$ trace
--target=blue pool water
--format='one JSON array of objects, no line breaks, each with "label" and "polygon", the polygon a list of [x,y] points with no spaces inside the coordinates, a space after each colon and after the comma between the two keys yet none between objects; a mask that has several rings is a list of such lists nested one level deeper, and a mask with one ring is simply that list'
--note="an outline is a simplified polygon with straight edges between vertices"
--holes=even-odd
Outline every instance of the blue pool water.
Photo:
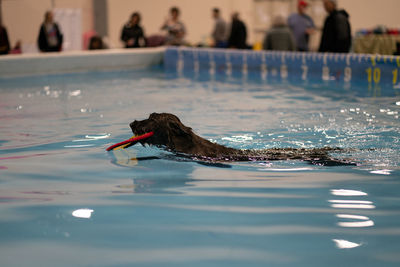
[{"label": "blue pool water", "polygon": [[[338,89],[334,82],[319,84],[258,81],[241,77],[210,77],[206,75],[182,76],[155,70],[99,72],[0,79],[0,266],[400,266],[400,160],[399,121],[400,99],[395,97],[370,97],[352,93],[352,88]],[[236,148],[257,149],[277,147],[317,147],[328,146],[350,148],[347,153],[334,155],[339,158],[353,158],[359,166],[326,167],[310,165],[301,161],[247,162],[212,165],[180,159],[158,148],[136,145],[124,151],[106,152],[106,146],[130,137],[129,123],[135,119],[143,119],[153,112],[169,112],[175,114],[198,134],[213,141]],[[160,159],[138,161],[134,158],[148,156]]]}]

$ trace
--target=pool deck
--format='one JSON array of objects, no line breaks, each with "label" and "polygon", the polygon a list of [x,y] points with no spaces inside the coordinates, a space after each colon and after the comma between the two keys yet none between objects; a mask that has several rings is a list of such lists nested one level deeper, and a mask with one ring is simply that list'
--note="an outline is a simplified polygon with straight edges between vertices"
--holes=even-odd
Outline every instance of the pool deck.
[{"label": "pool deck", "polygon": [[145,68],[151,66],[161,64],[163,60],[163,57],[166,47],[158,47],[156,48],[118,49],[113,49],[89,51],[83,51],[63,52],[51,53],[29,54],[8,55],[0,57],[0,77],[10,77],[42,74],[57,73],[76,72],[102,70],[125,69]]}]

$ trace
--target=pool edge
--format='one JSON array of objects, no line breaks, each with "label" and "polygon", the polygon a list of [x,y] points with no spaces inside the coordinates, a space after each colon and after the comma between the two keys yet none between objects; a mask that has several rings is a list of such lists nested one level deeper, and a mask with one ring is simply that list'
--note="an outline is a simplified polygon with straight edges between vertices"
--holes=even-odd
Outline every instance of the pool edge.
[{"label": "pool edge", "polygon": [[32,75],[50,74],[72,72],[79,72],[101,70],[126,69],[140,69],[162,64],[166,47],[159,47],[155,48],[119,49],[87,51],[80,51],[33,54],[13,55],[8,55],[0,57],[0,78],[14,77]]}]

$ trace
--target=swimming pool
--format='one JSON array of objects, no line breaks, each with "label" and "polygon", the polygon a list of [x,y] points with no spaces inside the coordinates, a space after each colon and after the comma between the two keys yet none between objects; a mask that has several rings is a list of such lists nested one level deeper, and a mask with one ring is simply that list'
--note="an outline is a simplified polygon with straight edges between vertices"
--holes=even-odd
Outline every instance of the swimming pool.
[{"label": "swimming pool", "polygon": [[[194,73],[167,72],[159,68],[142,70],[107,71],[1,78],[0,97],[0,256],[2,266],[349,266],[398,266],[400,262],[400,199],[398,191],[400,187],[399,97],[361,95],[348,89],[338,89],[334,82],[319,83],[264,80],[241,75],[230,76],[198,72]],[[212,165],[180,159],[169,153],[153,147],[136,146],[114,153],[104,151],[108,145],[131,137],[129,123],[135,119],[146,119],[151,112],[169,112],[178,115],[184,124],[193,128],[196,133],[218,143],[238,148],[305,147],[339,146],[352,151],[334,156],[354,158],[359,166],[329,167],[310,165],[300,161],[248,162]],[[160,159],[137,161],[133,158],[153,156]]]}]

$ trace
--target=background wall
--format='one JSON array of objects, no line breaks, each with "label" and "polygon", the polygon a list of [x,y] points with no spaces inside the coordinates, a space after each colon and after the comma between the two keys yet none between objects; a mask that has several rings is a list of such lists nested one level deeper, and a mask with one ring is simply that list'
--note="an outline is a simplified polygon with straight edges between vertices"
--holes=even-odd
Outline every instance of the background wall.
[{"label": "background wall", "polygon": [[36,47],[36,43],[40,26],[44,19],[44,14],[47,10],[51,10],[53,8],[73,8],[82,10],[81,22],[82,32],[87,31],[93,27],[92,6],[92,0],[4,0],[0,0],[2,5],[2,20],[7,29],[10,41],[10,45],[14,46],[17,41],[20,40],[28,51],[33,51]]},{"label": "background wall", "polygon": [[[203,0],[199,1],[191,0],[108,0],[109,14],[109,38],[111,47],[121,47],[122,45],[119,40],[120,32],[123,24],[126,23],[130,15],[134,11],[139,11],[142,15],[142,24],[145,29],[146,34],[152,34],[159,33],[160,27],[168,15],[168,11],[171,6],[178,6],[181,10],[181,20],[185,23],[188,32],[187,39],[190,43],[195,44],[203,41],[209,36],[213,26],[213,21],[211,18],[211,8],[218,7],[221,9],[223,18],[229,22],[230,16],[234,11],[240,12],[240,16],[246,24],[248,29],[248,42],[253,43],[257,41],[261,41],[266,31],[269,27],[273,16],[280,15],[286,17],[297,10],[297,0]],[[400,17],[397,13],[400,8],[400,0],[338,0],[339,9],[344,8],[350,15],[353,33],[362,28],[370,28],[379,25],[385,25],[400,28]],[[322,28],[326,13],[323,7],[322,0],[307,0],[310,4],[308,12],[314,19],[317,26]],[[320,34],[318,33],[311,37],[311,45],[315,50],[319,46]]]},{"label": "background wall", "polygon": [[[108,40],[111,47],[122,47],[119,37],[122,27],[127,21],[132,12],[139,11],[142,15],[142,24],[146,34],[157,34],[168,13],[169,8],[174,5],[178,6],[181,10],[181,18],[187,28],[187,39],[191,44],[196,44],[205,40],[209,35],[213,26],[213,21],[211,17],[211,8],[220,7],[223,17],[228,20],[232,12],[239,11],[242,19],[246,23],[248,30],[248,43],[260,41],[268,28],[272,17],[277,14],[286,15],[296,10],[296,0],[171,0],[106,0],[108,5],[107,18]],[[17,40],[21,40],[23,44],[35,46],[40,24],[42,23],[44,12],[52,7],[59,8],[77,8],[82,10],[82,34],[93,29],[93,6],[94,0],[0,0],[2,5],[3,23],[7,27],[12,47]],[[339,7],[347,10],[350,16],[353,32],[361,28],[370,28],[379,25],[400,28],[400,17],[397,13],[400,8],[400,0],[338,0]],[[308,11],[315,20],[317,26],[321,27],[326,14],[323,8],[321,0],[308,0],[311,4]],[[315,34],[311,41],[314,48],[319,45],[319,35]]]},{"label": "background wall", "polygon": [[400,7],[400,1],[398,0],[338,0],[339,6],[343,7],[347,10],[350,15],[352,26],[353,24],[353,29],[368,28],[374,27],[378,25],[385,25],[389,27],[395,27],[400,28],[400,17],[399,13]]},{"label": "background wall", "polygon": [[[135,11],[139,11],[142,16],[142,25],[147,35],[160,33],[160,28],[168,16],[170,7],[177,6],[181,11],[181,19],[184,23],[186,27],[187,33],[186,39],[191,43],[195,44],[204,40],[209,36],[213,26],[213,21],[211,17],[211,9],[214,7],[220,7],[223,18],[228,19],[231,13],[235,10],[240,11],[241,16],[246,23],[252,22],[252,5],[253,0],[203,0],[199,1],[187,0],[153,0],[149,1],[135,0],[108,0],[109,14],[109,29],[110,45],[113,47],[122,45],[119,40],[122,27],[128,20],[131,14]],[[248,31],[251,39],[252,32]]]}]

